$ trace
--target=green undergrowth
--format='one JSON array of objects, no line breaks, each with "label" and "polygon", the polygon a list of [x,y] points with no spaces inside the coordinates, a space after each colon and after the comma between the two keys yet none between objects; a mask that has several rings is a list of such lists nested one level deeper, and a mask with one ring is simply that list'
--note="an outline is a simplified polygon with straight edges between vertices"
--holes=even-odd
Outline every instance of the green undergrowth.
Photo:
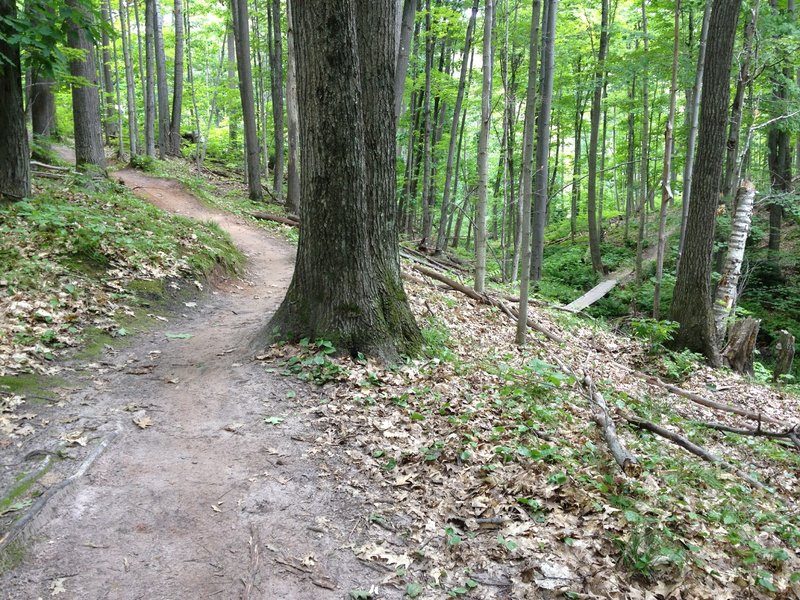
[{"label": "green undergrowth", "polygon": [[[83,345],[87,347],[108,342],[108,336],[124,337],[154,297],[158,298],[157,308],[164,309],[171,300],[180,298],[176,290],[186,287],[199,291],[203,280],[218,270],[234,273],[242,267],[243,259],[226,234],[218,226],[168,214],[135,196],[125,188],[109,180],[95,180],[78,175],[59,181],[36,180],[35,194],[29,199],[0,207],[0,302],[10,319],[0,332],[0,365],[6,372],[17,373],[53,359],[60,349]],[[16,354],[16,365],[7,364]]]},{"label": "green undergrowth", "polygon": [[199,174],[194,164],[185,160],[176,160],[162,161],[149,159],[143,170],[161,177],[171,178],[179,181],[208,206],[246,218],[251,224],[295,242],[298,238],[298,230],[275,222],[252,218],[252,213],[263,212],[286,216],[285,206],[272,202],[265,189],[264,200],[260,202],[254,202],[247,197],[247,188],[231,174],[231,178],[223,178],[213,174],[209,177]]}]

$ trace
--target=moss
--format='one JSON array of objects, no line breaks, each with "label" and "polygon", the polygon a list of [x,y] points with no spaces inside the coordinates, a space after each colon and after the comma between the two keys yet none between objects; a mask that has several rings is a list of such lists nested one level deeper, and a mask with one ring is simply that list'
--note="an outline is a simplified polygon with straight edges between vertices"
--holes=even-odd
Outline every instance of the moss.
[{"label": "moss", "polygon": [[55,397],[50,398],[52,391],[56,388],[68,386],[67,380],[56,376],[46,376],[35,374],[18,374],[16,375],[0,376],[0,390],[27,397],[31,403],[47,402],[49,398],[55,401]]},{"label": "moss", "polygon": [[13,570],[23,563],[27,550],[24,544],[20,540],[15,540],[0,551],[0,575],[2,575]]}]

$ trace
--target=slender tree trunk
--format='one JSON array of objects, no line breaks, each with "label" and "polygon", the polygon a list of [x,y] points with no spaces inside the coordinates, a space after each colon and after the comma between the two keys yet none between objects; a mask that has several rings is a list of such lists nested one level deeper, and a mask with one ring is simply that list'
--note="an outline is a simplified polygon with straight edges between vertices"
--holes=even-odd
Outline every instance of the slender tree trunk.
[{"label": "slender tree trunk", "polygon": [[641,6],[642,22],[642,33],[644,48],[644,68],[642,76],[642,140],[640,170],[639,205],[639,225],[637,235],[637,243],[635,265],[636,281],[641,283],[643,279],[643,258],[644,240],[646,233],[649,186],[649,151],[651,118],[650,114],[649,81],[649,50],[648,23],[646,7],[646,0],[642,0]]},{"label": "slender tree trunk", "polygon": [[[231,17],[227,34],[227,77],[228,87],[232,90],[236,89],[238,80],[236,76],[236,70],[237,60],[235,40],[236,36],[234,32],[235,27],[233,23],[233,18]],[[226,106],[229,125],[229,140],[233,146],[237,140],[238,122],[238,112],[232,105]]]},{"label": "slender tree trunk", "polygon": [[475,237],[475,253],[476,257],[475,276],[475,290],[479,293],[483,293],[485,289],[486,265],[487,226],[486,220],[488,203],[488,142],[491,113],[491,102],[493,59],[492,50],[492,37],[494,13],[493,0],[485,0],[485,13],[482,68],[483,74],[481,119],[478,150],[478,196],[476,210]]},{"label": "slender tree trunk", "polygon": [[10,43],[11,31],[4,19],[15,19],[17,15],[16,0],[0,0],[0,55],[6,59],[0,61],[0,104],[4,107],[0,112],[0,131],[3,131],[4,141],[0,146],[0,200],[19,200],[29,195],[31,190],[30,175],[30,156],[23,101],[20,53],[19,45]]},{"label": "slender tree trunk", "polygon": [[155,125],[156,119],[154,41],[154,8],[155,0],[145,0],[145,45],[146,63],[145,86],[145,150],[148,157],[155,158]]},{"label": "slender tree trunk", "polygon": [[444,251],[446,243],[446,231],[447,213],[449,209],[450,195],[453,173],[453,169],[458,133],[458,129],[467,78],[467,74],[473,34],[480,0],[473,0],[473,5],[466,33],[464,48],[462,55],[462,66],[460,74],[459,85],[456,98],[451,125],[445,176],[444,188],[441,206],[435,253],[440,254]]},{"label": "slender tree trunk", "polygon": [[55,133],[55,97],[52,90],[54,82],[51,78],[41,75],[39,69],[34,69],[33,73],[30,106],[31,104],[32,129],[34,135],[39,135],[47,137]]},{"label": "slender tree trunk", "polygon": [[341,351],[355,356],[361,352],[389,361],[417,351],[422,341],[402,287],[399,265],[397,226],[394,216],[395,184],[394,66],[396,59],[394,48],[395,0],[375,0],[358,4],[353,0],[305,0],[294,5],[301,135],[303,220],[294,275],[285,299],[261,337],[274,338],[274,328],[294,340],[304,337],[328,339]]},{"label": "slender tree trunk", "polygon": [[535,203],[533,215],[531,278],[535,281],[541,280],[548,192],[548,164],[550,140],[550,128],[554,72],[555,68],[554,55],[558,0],[546,0],[548,6],[545,12],[546,20],[543,24],[542,47],[542,76],[541,103],[537,121],[535,188]]},{"label": "slender tree trunk", "polygon": [[738,295],[738,284],[741,272],[746,242],[749,234],[754,200],[756,191],[751,182],[745,180],[738,190],[736,200],[736,209],[731,228],[731,232],[725,261],[717,288],[713,305],[713,310],[717,343],[721,345],[724,341],[729,319],[733,315]]},{"label": "slender tree trunk", "polygon": [[[627,242],[629,238],[630,219],[634,211],[634,194],[635,164],[635,114],[632,109],[628,112],[627,125],[627,154],[626,177],[626,202],[624,224],[624,241]],[[634,75],[632,79],[628,98],[632,107],[636,96],[636,76]]]},{"label": "slender tree trunk", "polygon": [[288,133],[288,173],[287,206],[289,210],[295,214],[299,214],[300,206],[300,186],[298,162],[299,130],[299,119],[297,103],[297,92],[294,38],[292,6],[294,0],[287,0],[287,53],[288,57],[286,94]]},{"label": "slender tree trunk", "polygon": [[155,51],[154,55],[156,68],[156,85],[158,108],[157,118],[158,126],[158,154],[160,159],[164,159],[169,147],[169,98],[163,35],[163,23],[158,0],[150,0],[153,8],[153,34]]},{"label": "slender tree trunk", "polygon": [[730,69],[741,0],[715,0],[709,24],[707,58],[703,84],[706,99],[701,106],[697,159],[697,168],[694,170],[684,250],[679,269],[670,312],[670,319],[681,323],[673,342],[676,347],[684,347],[703,354],[715,366],[720,364],[712,313],[710,280],[711,270],[711,257],[726,138],[726,126],[730,88]]},{"label": "slender tree trunk", "polygon": [[199,169],[202,164],[202,157],[203,137],[200,121],[194,78],[191,37],[190,0],[186,0],[184,15],[184,25],[186,36],[187,78],[189,86],[193,110],[195,153],[195,158]]},{"label": "slender tree trunk", "polygon": [[695,160],[695,151],[703,87],[706,51],[708,38],[708,30],[712,5],[712,0],[706,0],[699,44],[697,64],[694,84],[688,114],[689,131],[687,141],[687,147],[683,175],[682,212],[678,256],[678,265],[683,252],[691,194],[691,190]]},{"label": "slender tree trunk", "polygon": [[[527,324],[529,289],[532,268],[531,235],[531,224],[533,185],[533,144],[536,102],[537,61],[539,57],[537,49],[540,14],[540,0],[532,0],[532,16],[530,32],[528,78],[523,137],[523,151],[521,169],[521,187],[519,196],[522,210],[520,229],[521,267],[519,312],[515,340],[518,345],[524,345],[527,340]],[[549,29],[549,21],[545,25],[545,29]]]},{"label": "slender tree trunk", "polygon": [[405,82],[409,63],[410,50],[418,0],[404,0],[401,20],[400,35],[398,41],[398,47],[396,65],[394,89],[395,96],[394,105],[395,120],[398,121],[402,113]]},{"label": "slender tree trunk", "polygon": [[[580,197],[581,163],[583,114],[585,109],[584,102],[584,98],[580,86],[576,86],[576,107],[574,125],[575,136],[574,141],[573,178],[572,177],[570,226],[571,242],[574,244],[577,231],[577,216],[579,211]],[[579,56],[576,63],[576,77],[579,81],[581,73],[581,61]]]},{"label": "slender tree trunk", "polygon": [[169,133],[170,142],[169,153],[178,157],[181,153],[181,120],[183,97],[183,87],[184,67],[183,63],[184,49],[183,7],[182,0],[174,0],[175,53],[173,87],[173,99]]},{"label": "slender tree trunk", "polygon": [[123,121],[120,79],[120,72],[117,48],[117,37],[114,28],[114,21],[112,17],[110,23],[110,27],[112,34],[112,52],[115,76],[114,79],[114,90],[115,96],[117,121],[116,126],[118,135],[117,140],[118,156],[121,160],[124,156]]},{"label": "slender tree trunk", "polygon": [[274,136],[274,142],[275,158],[273,176],[274,195],[277,202],[283,202],[284,158],[284,146],[283,89],[283,80],[280,0],[272,0],[272,46],[270,54],[270,63]]},{"label": "slender tree trunk", "polygon": [[432,20],[430,0],[426,0],[425,29],[425,54],[426,58],[425,71],[425,84],[423,114],[424,127],[423,140],[423,190],[422,207],[423,233],[419,248],[425,249],[428,242],[425,232],[430,232],[430,224],[432,207],[431,186],[431,164],[432,160],[431,153],[432,121],[430,104],[434,47],[432,36]]},{"label": "slender tree trunk", "polygon": [[123,59],[126,81],[126,92],[130,154],[132,158],[139,154],[137,111],[133,67],[131,56],[129,19],[127,4],[124,0],[120,0],[119,3]]},{"label": "slender tree trunk", "polygon": [[[73,22],[69,22],[67,40],[69,47],[83,52],[83,58],[76,58],[70,61],[70,74],[74,77],[81,77],[88,81],[87,85],[72,85],[72,91],[76,165],[80,170],[87,167],[105,169],[105,162],[100,115],[100,101],[97,84],[97,74],[92,43],[85,29]],[[77,12],[83,12],[85,20],[89,18],[78,0],[67,0],[67,6]]]},{"label": "slender tree trunk", "polygon": [[[111,145],[111,138],[119,135],[117,128],[117,115],[114,106],[114,95],[113,80],[111,74],[110,37],[109,39],[108,30],[104,28],[101,34],[101,41],[102,45],[101,54],[101,59],[102,63],[101,67],[103,88],[104,92],[105,116],[103,123],[103,129],[105,133],[106,143]],[[103,0],[100,4],[101,18],[105,23],[111,23],[109,0]]]},{"label": "slender tree trunk", "polygon": [[590,139],[588,153],[588,176],[587,209],[589,232],[589,244],[593,270],[601,276],[604,272],[601,255],[600,242],[598,235],[596,205],[597,157],[603,87],[604,87],[605,62],[608,46],[609,0],[602,0],[601,30],[597,62],[595,68],[593,98],[590,116]]},{"label": "slender tree trunk", "polygon": [[666,231],[667,209],[673,198],[673,192],[671,186],[673,146],[673,135],[677,98],[680,39],[680,18],[681,0],[675,0],[674,15],[674,34],[672,64],[672,74],[667,122],[664,134],[664,154],[661,186],[662,194],[659,221],[656,272],[656,279],[654,293],[653,318],[657,321],[660,317],[660,308],[664,258],[666,247]]},{"label": "slender tree trunk", "polygon": [[239,86],[242,109],[244,120],[244,127],[246,154],[248,193],[250,200],[258,201],[262,200],[262,190],[260,178],[258,134],[256,124],[250,55],[249,14],[247,0],[231,0],[234,33],[236,37],[236,52],[239,77]]}]

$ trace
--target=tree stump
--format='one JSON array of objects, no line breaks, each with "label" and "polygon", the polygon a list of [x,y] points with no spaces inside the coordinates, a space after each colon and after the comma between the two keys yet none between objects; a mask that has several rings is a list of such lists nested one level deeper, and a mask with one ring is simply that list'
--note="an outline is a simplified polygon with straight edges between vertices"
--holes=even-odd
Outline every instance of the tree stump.
[{"label": "tree stump", "polygon": [[753,360],[756,340],[760,326],[760,320],[749,317],[743,320],[737,321],[731,326],[728,342],[722,352],[722,356],[726,364],[739,374],[754,375]]},{"label": "tree stump", "polygon": [[774,381],[778,381],[781,375],[787,374],[791,372],[795,351],[795,338],[792,334],[785,330],[781,330],[774,352],[775,356],[775,365],[773,375]]}]

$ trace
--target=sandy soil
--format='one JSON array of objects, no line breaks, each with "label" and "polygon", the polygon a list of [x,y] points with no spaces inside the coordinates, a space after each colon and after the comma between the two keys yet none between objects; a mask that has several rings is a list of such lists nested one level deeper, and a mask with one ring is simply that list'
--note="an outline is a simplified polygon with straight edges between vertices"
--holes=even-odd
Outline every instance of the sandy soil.
[{"label": "sandy soil", "polygon": [[[111,442],[84,474],[53,496],[24,533],[26,553],[20,565],[0,576],[0,597],[19,599],[54,597],[74,599],[345,598],[353,589],[369,589],[385,575],[363,565],[352,553],[369,510],[336,489],[329,459],[315,454],[313,417],[290,398],[310,393],[295,380],[268,371],[253,360],[247,344],[279,303],[290,280],[293,264],[293,248],[231,216],[208,210],[177,183],[152,178],[128,169],[113,174],[140,195],[167,210],[200,219],[213,220],[230,233],[248,259],[244,280],[224,282],[204,299],[118,353],[106,356],[101,363],[76,366],[83,371],[78,388],[64,396],[61,410],[69,427],[92,431],[87,453],[105,440]],[[153,423],[142,430],[132,420],[147,417]],[[270,416],[284,419],[277,426],[264,422]]]}]

